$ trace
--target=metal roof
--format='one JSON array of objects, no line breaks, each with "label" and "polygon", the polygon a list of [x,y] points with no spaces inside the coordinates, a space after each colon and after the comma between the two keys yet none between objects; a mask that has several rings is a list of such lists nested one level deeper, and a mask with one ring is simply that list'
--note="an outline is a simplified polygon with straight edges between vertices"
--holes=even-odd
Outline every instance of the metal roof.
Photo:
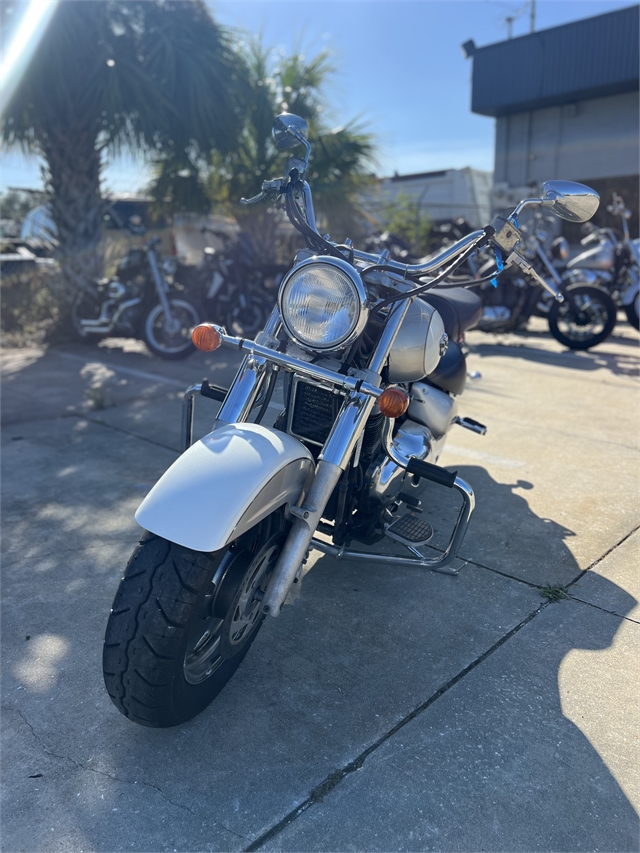
[{"label": "metal roof", "polygon": [[475,49],[473,55],[472,111],[483,115],[496,116],[637,90],[639,78],[639,5],[623,9]]},{"label": "metal roof", "polygon": [[437,171],[400,175],[396,173],[392,176],[385,179],[391,181],[398,182],[415,180],[420,179],[441,177],[447,175],[449,170],[441,170]]}]

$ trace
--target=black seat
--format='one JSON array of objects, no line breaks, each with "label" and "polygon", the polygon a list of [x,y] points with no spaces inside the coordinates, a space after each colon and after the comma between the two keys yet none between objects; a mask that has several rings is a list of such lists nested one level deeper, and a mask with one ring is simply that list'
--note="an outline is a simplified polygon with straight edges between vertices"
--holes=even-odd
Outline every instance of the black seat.
[{"label": "black seat", "polygon": [[453,288],[436,291],[429,291],[420,297],[438,311],[443,321],[446,332],[450,339],[456,342],[460,340],[464,332],[476,324],[482,313],[482,300],[478,295],[464,288]]}]

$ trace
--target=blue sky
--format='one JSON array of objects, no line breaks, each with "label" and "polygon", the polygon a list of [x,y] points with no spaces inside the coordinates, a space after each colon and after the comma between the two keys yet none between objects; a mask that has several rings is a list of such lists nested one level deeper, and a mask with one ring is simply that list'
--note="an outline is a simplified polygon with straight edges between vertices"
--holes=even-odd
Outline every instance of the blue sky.
[{"label": "blue sky", "polygon": [[[326,48],[332,52],[336,72],[327,85],[326,94],[332,122],[339,125],[358,117],[376,137],[379,146],[378,173],[383,174],[417,172],[468,166],[492,170],[494,120],[470,113],[471,61],[464,58],[460,45],[472,37],[479,46],[506,39],[506,16],[515,16],[514,36],[526,34],[529,28],[527,3],[507,0],[437,0],[305,0],[207,0],[215,18],[221,23],[254,34],[261,33],[265,43],[275,49],[298,50],[308,56]],[[631,5],[613,0],[538,0],[536,7],[536,29],[543,29]],[[40,181],[38,160],[5,153],[0,171],[0,190],[10,186],[39,187]],[[125,157],[108,166],[105,185],[115,192],[136,191],[147,179],[143,160]]]}]

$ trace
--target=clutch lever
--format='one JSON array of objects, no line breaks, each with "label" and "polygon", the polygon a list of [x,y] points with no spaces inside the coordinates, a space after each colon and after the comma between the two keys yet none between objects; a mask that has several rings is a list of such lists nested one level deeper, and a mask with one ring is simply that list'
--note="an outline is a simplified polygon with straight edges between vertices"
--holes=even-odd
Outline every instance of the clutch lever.
[{"label": "clutch lever", "polygon": [[561,304],[564,300],[564,295],[558,290],[553,282],[545,280],[527,261],[514,251],[507,258],[505,264],[505,269],[512,264],[517,265],[523,272],[550,293]]}]

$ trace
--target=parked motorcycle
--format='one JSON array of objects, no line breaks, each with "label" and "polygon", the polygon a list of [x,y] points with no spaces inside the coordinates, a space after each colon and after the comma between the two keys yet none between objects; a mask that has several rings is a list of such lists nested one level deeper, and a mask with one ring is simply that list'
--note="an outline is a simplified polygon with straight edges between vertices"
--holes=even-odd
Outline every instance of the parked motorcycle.
[{"label": "parked motorcycle", "polygon": [[[524,199],[509,218],[497,217],[491,226],[471,233],[423,264],[407,265],[332,242],[317,231],[310,187],[305,179],[311,148],[304,119],[285,113],[274,122],[274,141],[281,150],[304,144],[305,158],[291,157],[281,178],[263,183],[262,192],[245,203],[281,198],[292,225],[306,237],[310,249],[300,251],[281,285],[277,305],[255,342],[232,336],[214,324],[201,324],[192,334],[197,347],[210,353],[223,345],[246,356],[228,392],[203,382],[186,392],[184,419],[185,451],[146,496],[135,517],[146,531],[128,564],[109,617],[104,646],[104,680],[115,706],[129,719],[143,725],[163,727],[180,724],[205,709],[241,664],[266,615],[277,616],[294,584],[301,581],[308,552],[312,548],[339,559],[372,561],[456,574],[450,564],[459,551],[474,508],[474,491],[459,475],[436,464],[454,424],[483,435],[486,427],[457,413],[466,378],[465,357],[456,342],[459,329],[450,327],[433,304],[454,303],[460,288],[447,289],[448,277],[481,247],[490,246],[508,255],[506,262],[527,270],[530,265],[514,250],[521,239],[515,218],[526,205],[543,205],[563,217],[582,222],[595,213],[599,196],[583,185],[555,181],[544,185],[542,198]],[[454,490],[462,503],[444,551],[423,551],[434,533],[421,505],[437,487]],[[222,400],[213,431],[192,444],[194,394]],[[278,379],[284,375],[283,409],[272,428],[263,423]],[[448,318],[465,329],[479,313],[480,299],[472,298]],[[373,545],[386,537],[410,554],[395,556],[353,548],[353,542]],[[562,299],[551,283],[539,283]]]},{"label": "parked motorcycle", "polygon": [[205,248],[203,259],[195,266],[179,264],[174,277],[202,303],[206,318],[221,323],[233,333],[245,336],[253,336],[263,328],[275,302],[279,284],[288,267],[280,265],[260,263],[256,257],[250,235],[242,232],[235,238],[219,230],[203,227],[202,232],[212,234],[224,243],[221,251],[210,247]]},{"label": "parked motorcycle", "polygon": [[158,248],[161,239],[156,236],[147,241],[142,248],[131,248],[119,262],[116,277],[98,282],[95,287],[81,291],[72,305],[72,321],[77,334],[83,339],[113,334],[141,338],[153,353],[165,359],[181,359],[195,350],[191,339],[191,331],[203,318],[198,304],[177,285],[169,286],[168,281],[175,269],[175,262],[171,259],[161,260]]},{"label": "parked motorcycle", "polygon": [[612,204],[606,208],[610,213],[620,216],[622,227],[622,238],[611,228],[589,228],[586,236],[581,240],[581,244],[588,248],[568,262],[566,270],[577,276],[588,276],[591,281],[607,289],[617,305],[625,311],[629,323],[637,329],[640,329],[640,279],[639,275],[640,257],[640,239],[631,240],[628,223],[631,213],[627,209],[621,196],[614,192]]},{"label": "parked motorcycle", "polygon": [[[609,294],[591,277],[581,271],[569,269],[565,263],[570,251],[565,237],[557,237],[546,250],[547,235],[543,212],[537,211],[532,220],[521,228],[523,235],[521,250],[529,265],[529,270],[512,267],[496,280],[484,281],[479,290],[483,303],[483,312],[475,328],[489,332],[507,332],[525,328],[531,315],[548,318],[550,332],[556,340],[571,349],[586,350],[603,342],[613,331],[616,321],[616,306]],[[496,270],[496,259],[490,258],[483,263],[471,258],[470,265],[476,264],[478,276],[486,278],[492,269]],[[541,277],[562,292],[565,298],[562,303],[557,302],[540,283]],[[530,274],[535,269],[537,278]]]}]

